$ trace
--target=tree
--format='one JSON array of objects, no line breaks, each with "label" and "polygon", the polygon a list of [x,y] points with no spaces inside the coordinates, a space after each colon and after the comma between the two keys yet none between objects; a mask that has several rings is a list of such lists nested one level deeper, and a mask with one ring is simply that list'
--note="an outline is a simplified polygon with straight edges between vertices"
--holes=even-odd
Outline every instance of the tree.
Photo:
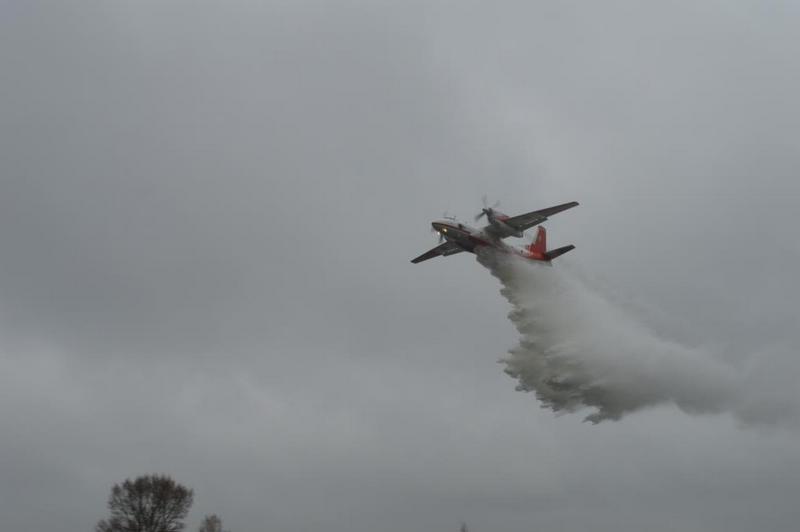
[{"label": "tree", "polygon": [[215,514],[205,516],[201,525],[198,532],[230,532],[222,529],[222,520]]},{"label": "tree", "polygon": [[193,502],[193,491],[177,483],[167,475],[148,475],[139,477],[134,480],[127,479],[120,485],[115,483],[107,502],[111,517],[98,522],[95,528],[96,532],[180,532],[185,526],[183,522]]}]

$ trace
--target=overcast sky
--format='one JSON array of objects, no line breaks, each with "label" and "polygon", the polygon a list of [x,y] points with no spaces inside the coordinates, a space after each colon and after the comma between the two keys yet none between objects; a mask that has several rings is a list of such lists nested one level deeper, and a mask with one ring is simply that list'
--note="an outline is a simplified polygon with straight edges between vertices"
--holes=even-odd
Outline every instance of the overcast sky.
[{"label": "overcast sky", "polygon": [[[796,531],[800,482],[798,355],[800,164],[800,8],[794,2],[692,1],[531,2],[75,1],[0,0],[0,513],[5,531],[87,531],[103,516],[110,485],[141,474],[164,472],[196,491],[190,526],[217,512],[231,531],[455,531],[463,520],[475,531]],[[558,262],[663,339],[711,351],[717,359],[751,376],[756,392],[780,404],[779,414],[743,421],[728,414],[692,416],[669,404],[636,412],[615,423],[587,424],[580,413],[557,416],[520,391],[496,361],[518,342],[498,281],[468,254],[411,265],[408,260],[437,244],[428,224],[445,211],[469,220],[486,194],[511,214],[576,199],[582,206],[550,220],[550,242],[578,246]]]}]

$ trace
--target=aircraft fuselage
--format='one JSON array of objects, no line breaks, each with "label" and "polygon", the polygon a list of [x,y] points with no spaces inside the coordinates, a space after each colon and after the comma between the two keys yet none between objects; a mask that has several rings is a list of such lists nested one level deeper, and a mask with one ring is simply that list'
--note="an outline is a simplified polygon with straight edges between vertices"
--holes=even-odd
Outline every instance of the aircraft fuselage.
[{"label": "aircraft fuselage", "polygon": [[483,246],[493,247],[505,252],[513,252],[520,253],[520,250],[504,243],[493,234],[486,230],[480,230],[452,220],[438,220],[431,223],[434,230],[444,237],[444,239],[457,245],[465,251],[474,253],[476,247]]}]

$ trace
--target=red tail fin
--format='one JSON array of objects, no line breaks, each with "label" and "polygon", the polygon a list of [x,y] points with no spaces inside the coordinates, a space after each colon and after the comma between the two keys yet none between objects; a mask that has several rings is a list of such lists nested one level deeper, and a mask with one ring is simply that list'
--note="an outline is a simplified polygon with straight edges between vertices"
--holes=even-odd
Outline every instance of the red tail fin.
[{"label": "red tail fin", "polygon": [[542,226],[538,226],[537,234],[535,239],[530,245],[528,249],[529,253],[534,256],[541,256],[543,257],[547,250],[546,237],[546,229]]},{"label": "red tail fin", "polygon": [[546,229],[542,226],[538,226],[538,231],[535,240],[531,243],[527,249],[528,253],[527,256],[529,259],[548,262],[575,248],[574,244],[562,247],[549,251],[547,250],[546,235]]}]

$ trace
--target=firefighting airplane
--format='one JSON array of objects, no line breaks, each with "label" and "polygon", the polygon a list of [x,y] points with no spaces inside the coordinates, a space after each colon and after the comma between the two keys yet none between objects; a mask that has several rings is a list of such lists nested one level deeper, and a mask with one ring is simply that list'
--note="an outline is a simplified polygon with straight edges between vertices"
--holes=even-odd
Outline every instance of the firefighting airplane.
[{"label": "firefighting airplane", "polygon": [[579,205],[575,201],[511,217],[491,207],[485,205],[481,212],[475,217],[476,221],[485,216],[489,224],[481,229],[476,229],[463,224],[450,217],[432,222],[433,231],[439,234],[441,244],[411,260],[414,264],[439,256],[447,256],[466,251],[474,253],[477,247],[488,246],[506,253],[518,255],[524,258],[548,264],[557,257],[575,248],[574,244],[547,251],[545,227],[539,226],[536,237],[530,245],[521,249],[506,244],[501,240],[508,237],[522,237],[525,230],[545,222],[550,216]]}]

